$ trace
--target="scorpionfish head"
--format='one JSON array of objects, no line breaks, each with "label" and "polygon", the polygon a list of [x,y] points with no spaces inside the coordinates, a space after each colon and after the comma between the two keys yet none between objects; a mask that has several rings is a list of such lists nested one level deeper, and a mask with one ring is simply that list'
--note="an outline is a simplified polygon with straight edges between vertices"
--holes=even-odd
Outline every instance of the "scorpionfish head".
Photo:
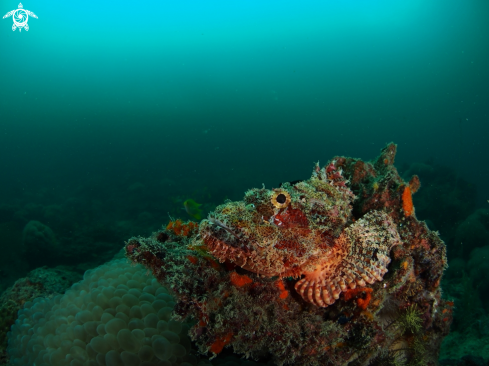
[{"label": "scorpionfish head", "polygon": [[245,269],[265,276],[298,277],[305,272],[314,270],[320,262],[333,255],[336,240],[350,220],[351,214],[351,203],[355,197],[346,185],[343,177],[336,172],[331,172],[326,169],[315,169],[311,179],[294,184],[285,183],[279,189],[254,189],[247,191],[242,201],[226,203],[217,207],[200,226],[200,234],[209,251],[222,262],[227,261],[235,264]]}]

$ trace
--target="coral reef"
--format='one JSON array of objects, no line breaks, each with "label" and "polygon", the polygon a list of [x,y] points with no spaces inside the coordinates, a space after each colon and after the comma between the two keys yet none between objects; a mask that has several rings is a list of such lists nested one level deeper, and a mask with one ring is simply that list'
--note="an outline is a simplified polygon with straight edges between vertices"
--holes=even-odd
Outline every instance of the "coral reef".
[{"label": "coral reef", "polygon": [[420,187],[419,177],[413,176],[408,183],[400,177],[394,165],[396,145],[389,144],[375,161],[370,162],[338,156],[323,167],[316,165],[309,180],[283,185],[277,189],[251,189],[240,202],[226,201],[200,223],[198,230],[181,228],[196,225],[189,223],[172,223],[148,238],[136,237],[126,242],[126,254],[132,260],[149,268],[160,282],[172,290],[177,300],[174,316],[178,320],[193,319],[195,323],[189,333],[201,352],[217,355],[227,348],[256,360],[273,362],[280,365],[436,365],[441,341],[448,333],[452,318],[452,303],[441,299],[440,281],[447,262],[445,245],[436,233],[429,230],[426,224],[417,220],[412,196]]}]

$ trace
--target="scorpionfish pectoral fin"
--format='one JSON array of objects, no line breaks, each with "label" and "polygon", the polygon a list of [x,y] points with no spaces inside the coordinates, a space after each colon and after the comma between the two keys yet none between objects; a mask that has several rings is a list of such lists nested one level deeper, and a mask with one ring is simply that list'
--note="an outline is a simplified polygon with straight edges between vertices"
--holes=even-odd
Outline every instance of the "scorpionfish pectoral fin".
[{"label": "scorpionfish pectoral fin", "polygon": [[378,281],[382,281],[391,260],[389,256],[391,248],[401,242],[394,224],[388,215],[379,211],[373,211],[354,223],[343,232],[336,241],[332,249],[332,253],[316,266],[314,271],[304,273],[304,277],[295,284],[295,288],[304,300],[317,306],[324,307],[331,305],[339,298],[341,293],[357,287],[365,287],[367,283],[372,284]]}]

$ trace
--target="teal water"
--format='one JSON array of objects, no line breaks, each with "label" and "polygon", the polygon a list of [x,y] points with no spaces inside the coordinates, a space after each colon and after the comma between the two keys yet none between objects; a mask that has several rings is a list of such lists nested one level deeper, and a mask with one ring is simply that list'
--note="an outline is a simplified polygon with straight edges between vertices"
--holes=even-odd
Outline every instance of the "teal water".
[{"label": "teal water", "polygon": [[[474,183],[488,182],[487,145],[488,60],[489,6],[486,1],[347,1],[337,2],[246,1],[118,2],[28,2],[23,5],[40,19],[29,18],[29,31],[11,31],[12,18],[2,19],[0,37],[1,169],[16,185],[44,179],[51,184],[65,180],[71,183],[91,174],[108,173],[108,179],[127,174],[159,175],[207,186],[219,182],[240,186],[238,191],[263,182],[267,184],[308,176],[313,161],[325,160],[337,154],[370,158],[389,140],[400,144],[398,162],[430,158],[454,166],[462,149],[463,168]],[[1,1],[3,14],[17,7],[17,2]]]},{"label": "teal water", "polygon": [[[30,220],[39,221],[52,228],[65,251],[29,264],[15,250],[0,260],[4,281],[2,289],[37,265],[102,263],[110,258],[130,235],[146,235],[168,221],[168,216],[189,218],[182,209],[184,200],[193,198],[208,211],[227,198],[240,199],[246,189],[309,177],[315,161],[324,163],[336,154],[372,160],[390,140],[398,144],[397,166],[406,171],[411,164],[423,162],[452,169],[443,179],[454,186],[461,180],[467,181],[470,199],[455,202],[448,219],[434,220],[427,208],[421,218],[435,221],[435,229],[460,225],[476,208],[487,208],[489,176],[489,153],[487,137],[489,130],[489,2],[483,0],[203,1],[27,1],[22,6],[39,17],[28,17],[29,30],[12,31],[13,17],[0,20],[0,236],[11,238],[3,247],[22,242],[21,231]],[[0,0],[1,16],[18,7],[17,1]],[[465,240],[454,233],[441,232],[450,247]],[[489,225],[481,236],[475,247],[489,246]]]}]

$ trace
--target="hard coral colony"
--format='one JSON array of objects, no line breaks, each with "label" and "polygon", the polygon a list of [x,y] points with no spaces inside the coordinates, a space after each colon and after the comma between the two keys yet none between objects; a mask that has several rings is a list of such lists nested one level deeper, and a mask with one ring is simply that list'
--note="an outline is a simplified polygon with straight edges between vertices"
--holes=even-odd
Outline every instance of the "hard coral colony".
[{"label": "hard coral colony", "polygon": [[396,365],[403,364],[436,365],[441,340],[448,333],[451,319],[448,302],[441,299],[440,280],[446,264],[445,245],[437,235],[416,219],[411,196],[420,184],[416,176],[410,181],[418,183],[415,190],[402,180],[393,164],[397,145],[389,144],[374,162],[337,156],[324,167],[316,166],[309,180],[271,190],[254,188],[246,193],[243,201],[224,203],[196,228],[194,223],[174,223],[148,238],[133,238],[128,241],[126,251],[129,258],[150,268],[158,279],[173,290],[177,300],[174,317],[182,319],[191,317],[197,321],[189,333],[201,352],[217,354],[229,346],[236,353],[258,360],[271,361],[279,365]]}]

